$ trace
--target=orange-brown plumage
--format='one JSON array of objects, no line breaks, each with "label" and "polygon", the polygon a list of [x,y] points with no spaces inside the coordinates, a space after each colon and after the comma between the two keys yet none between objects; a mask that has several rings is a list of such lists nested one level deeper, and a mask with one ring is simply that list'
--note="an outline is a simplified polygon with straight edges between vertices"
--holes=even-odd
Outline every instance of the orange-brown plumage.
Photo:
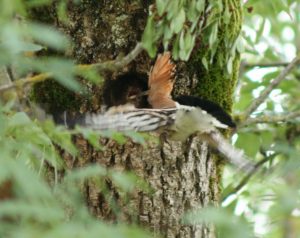
[{"label": "orange-brown plumage", "polygon": [[171,94],[173,87],[174,82],[173,78],[175,69],[175,65],[170,61],[170,51],[163,54],[163,55],[159,54],[155,63],[150,72],[148,83],[149,88],[148,101],[153,108],[171,108],[176,106],[175,102],[171,99]]}]

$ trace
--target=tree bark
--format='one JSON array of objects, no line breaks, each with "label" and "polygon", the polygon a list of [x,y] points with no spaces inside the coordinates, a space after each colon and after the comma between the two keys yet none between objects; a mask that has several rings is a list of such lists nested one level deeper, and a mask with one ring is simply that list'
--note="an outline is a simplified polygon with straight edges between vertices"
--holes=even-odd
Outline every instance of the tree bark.
[{"label": "tree bark", "polygon": [[[98,163],[107,167],[122,171],[132,171],[149,183],[153,190],[152,195],[142,191],[135,191],[125,199],[110,181],[106,181],[107,186],[110,190],[110,196],[104,196],[97,185],[90,181],[85,185],[84,191],[89,209],[97,217],[111,221],[118,219],[128,222],[136,222],[140,225],[150,229],[156,234],[161,234],[165,237],[187,238],[194,237],[215,237],[215,231],[213,225],[187,225],[182,222],[183,215],[189,211],[210,205],[218,206],[220,199],[221,176],[222,166],[218,157],[209,151],[207,145],[196,138],[191,138],[183,143],[169,141],[161,137],[160,143],[149,142],[146,148],[129,141],[122,146],[112,141],[102,140],[107,148],[102,152],[96,152],[85,140],[76,137],[76,143],[81,152],[79,160],[74,160],[67,155],[63,156],[69,168],[80,167],[90,163]],[[70,5],[68,9],[69,24],[62,24],[54,13],[52,9],[38,9],[31,15],[35,18],[39,18],[41,12],[49,18],[43,20],[50,22],[69,34],[75,46],[68,53],[80,63],[92,63],[116,58],[120,55],[128,53],[140,39],[147,20],[148,1],[100,1],[86,0],[78,5]],[[193,55],[191,61],[186,64],[178,63],[177,81],[174,89],[175,94],[192,93],[215,101],[230,111],[232,103],[231,97],[237,76],[239,60],[238,54],[234,60],[233,74],[224,74],[224,67],[217,66],[221,62],[226,65],[226,58],[219,57],[227,50],[224,46],[225,33],[220,31],[220,43],[214,61],[215,66],[208,71],[202,66],[201,58],[206,52],[205,46],[201,46]],[[224,31],[231,31],[234,38],[239,34],[241,22],[241,9],[239,0],[223,0],[224,6],[230,8],[233,13],[230,24],[221,23],[220,28]],[[144,51],[135,61],[121,72],[105,75],[107,81],[125,72],[147,73],[152,62]],[[81,106],[81,111],[98,110],[111,86],[108,82],[101,88],[92,87],[93,99],[93,104]],[[125,102],[125,96],[114,95],[115,99],[109,101],[116,101],[120,104]],[[61,103],[50,97],[43,100],[49,104]],[[44,86],[43,90],[50,91],[55,89]],[[113,200],[118,212],[110,205]]]}]

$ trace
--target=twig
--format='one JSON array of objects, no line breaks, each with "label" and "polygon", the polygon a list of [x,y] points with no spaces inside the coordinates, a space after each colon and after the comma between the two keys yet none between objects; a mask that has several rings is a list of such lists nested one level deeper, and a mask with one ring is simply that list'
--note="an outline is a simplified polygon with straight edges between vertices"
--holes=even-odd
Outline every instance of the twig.
[{"label": "twig", "polygon": [[45,80],[46,79],[50,78],[53,75],[50,73],[44,73],[33,76],[21,79],[18,80],[13,83],[1,86],[0,89],[0,93],[4,92],[5,91],[20,87],[24,87],[29,84],[40,82]]},{"label": "twig", "polygon": [[263,116],[262,116],[254,118],[250,118],[245,122],[241,125],[239,125],[239,127],[244,126],[242,127],[247,126],[252,124],[265,123],[275,123],[288,121],[292,119],[294,119],[300,117],[300,110],[283,115]]},{"label": "twig", "polygon": [[118,70],[129,64],[132,61],[142,52],[143,48],[141,43],[140,42],[136,44],[135,48],[124,57],[122,59],[118,59],[113,61],[110,61],[102,63],[98,63],[91,65],[95,68],[101,71],[103,70],[107,70],[112,71]]},{"label": "twig", "polygon": [[[135,59],[139,53],[143,50],[141,43],[137,43],[135,47],[131,52],[121,59],[119,59],[108,61],[102,63],[98,63],[87,65],[81,64],[76,66],[75,69],[77,71],[95,68],[96,69],[100,71],[115,71],[121,69]],[[10,84],[4,85],[0,87],[0,93],[1,93],[8,90],[14,89],[19,87],[23,87],[29,84],[40,82],[48,79],[54,76],[50,73],[42,73],[32,77],[28,77],[17,80]]]},{"label": "twig", "polygon": [[296,56],[285,68],[269,85],[261,94],[258,98],[254,100],[243,115],[243,117],[245,121],[248,119],[252,112],[253,112],[263,103],[274,88],[283,80],[284,80],[287,75],[293,70],[296,65],[300,63],[300,56]]},{"label": "twig", "polygon": [[253,175],[256,174],[260,167],[267,162],[273,158],[274,158],[275,155],[271,155],[271,156],[265,158],[261,160],[257,163],[256,163],[254,167],[240,182],[233,190],[226,194],[222,201],[224,201],[231,195],[235,194],[241,190],[248,182]]},{"label": "twig", "polygon": [[143,50],[142,44],[140,42],[138,43],[137,43],[134,49],[124,57],[120,59],[112,60],[100,63],[90,64],[83,65],[79,65],[77,66],[77,70],[91,69],[92,68],[101,71],[116,71],[123,68],[136,58],[139,53]]},{"label": "twig", "polygon": [[287,62],[272,62],[268,63],[252,63],[254,64],[249,63],[245,63],[242,65],[246,68],[244,69],[248,69],[256,67],[262,68],[277,67],[285,67],[289,65],[289,63]]}]

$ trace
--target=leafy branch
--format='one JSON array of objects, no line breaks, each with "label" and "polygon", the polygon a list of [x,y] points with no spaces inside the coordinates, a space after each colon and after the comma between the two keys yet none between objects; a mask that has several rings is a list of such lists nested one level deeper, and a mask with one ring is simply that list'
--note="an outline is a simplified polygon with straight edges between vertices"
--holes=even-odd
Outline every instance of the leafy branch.
[{"label": "leafy branch", "polygon": [[254,118],[249,118],[244,124],[243,122],[243,126],[247,126],[252,124],[263,123],[272,123],[285,122],[300,117],[300,110],[283,115],[263,116],[258,117]]},{"label": "leafy branch", "polygon": [[244,114],[242,115],[243,121],[240,125],[240,127],[248,123],[249,118],[252,113],[265,101],[274,88],[275,88],[279,85],[281,81],[283,81],[288,74],[300,63],[300,57],[299,55],[295,57],[284,69],[269,85],[260,95],[259,97],[254,100],[246,110]]},{"label": "leafy branch", "polygon": [[[80,64],[74,67],[76,72],[84,70],[93,69],[95,69],[99,71],[116,71],[121,69],[125,66],[129,64],[131,62],[140,54],[143,49],[141,42],[137,43],[134,49],[124,57],[120,59],[112,60],[100,63],[90,64]],[[52,77],[54,75],[51,73],[42,73],[37,75],[20,79],[12,83],[4,85],[0,87],[0,93],[2,93],[8,90],[14,89],[17,88],[22,88],[28,85],[47,80],[48,79]]]},{"label": "leafy branch", "polygon": [[223,201],[224,201],[230,196],[239,192],[248,182],[259,170],[264,164],[274,158],[274,155],[273,155],[266,157],[255,164],[253,169],[250,171],[248,173],[240,182],[240,183],[224,196]]}]

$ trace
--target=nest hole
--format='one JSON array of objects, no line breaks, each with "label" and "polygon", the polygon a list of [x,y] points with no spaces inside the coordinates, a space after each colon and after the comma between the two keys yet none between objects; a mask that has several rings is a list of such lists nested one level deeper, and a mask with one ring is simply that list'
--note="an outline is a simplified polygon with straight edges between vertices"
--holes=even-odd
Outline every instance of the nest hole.
[{"label": "nest hole", "polygon": [[147,74],[140,73],[134,72],[130,72],[123,74],[119,75],[115,80],[106,80],[104,87],[103,98],[103,102],[108,108],[114,106],[125,105],[123,104],[129,103],[133,104],[136,108],[148,108],[150,107],[147,100],[147,95],[140,95],[148,90],[148,83],[147,85],[148,78]]}]

